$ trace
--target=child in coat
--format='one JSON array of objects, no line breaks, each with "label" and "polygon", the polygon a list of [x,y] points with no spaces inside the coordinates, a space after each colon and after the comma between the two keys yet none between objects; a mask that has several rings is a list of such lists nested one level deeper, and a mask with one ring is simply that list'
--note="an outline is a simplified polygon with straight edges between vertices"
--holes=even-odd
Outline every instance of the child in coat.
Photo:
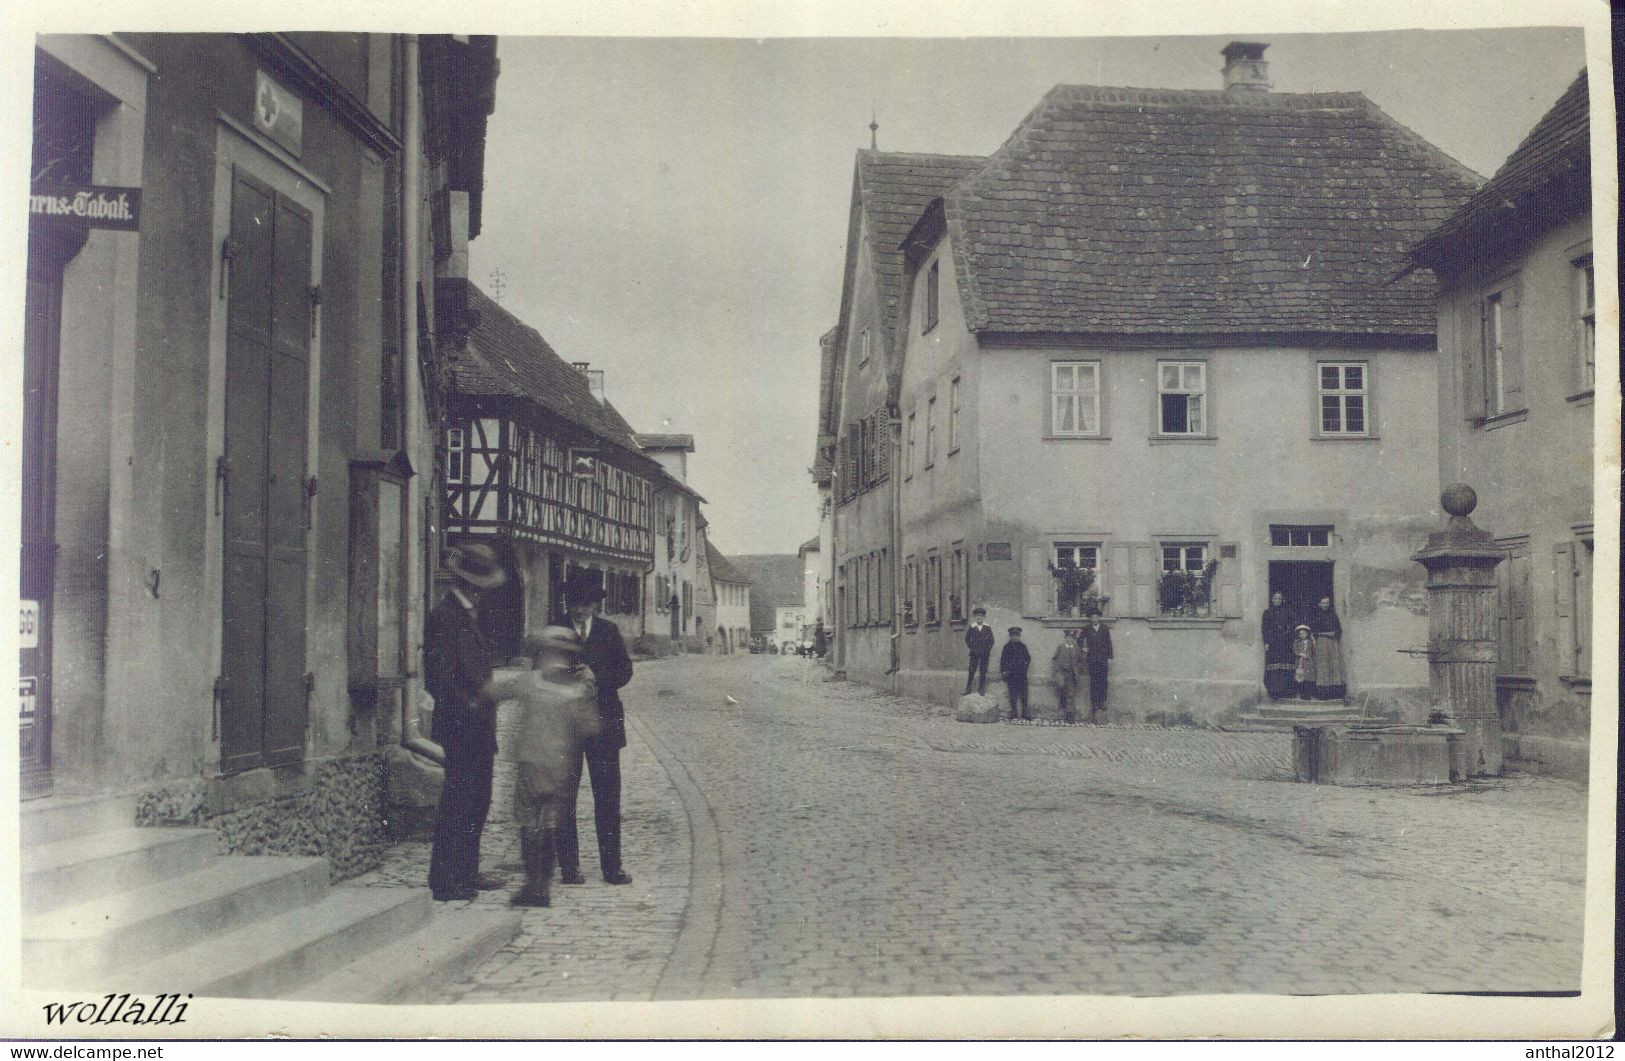
[{"label": "child in coat", "polygon": [[1031,719],[1028,701],[1028,673],[1031,662],[1031,652],[1021,639],[1021,627],[1012,627],[1008,629],[1009,639],[1002,650],[1000,658],[1000,670],[1009,692],[1010,702],[1010,718]]}]

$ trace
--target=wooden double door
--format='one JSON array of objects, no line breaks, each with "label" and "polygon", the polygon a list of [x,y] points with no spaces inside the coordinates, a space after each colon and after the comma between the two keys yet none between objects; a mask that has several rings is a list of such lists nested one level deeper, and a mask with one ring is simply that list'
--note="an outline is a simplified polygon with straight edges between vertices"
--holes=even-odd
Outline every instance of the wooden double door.
[{"label": "wooden double door", "polygon": [[306,624],[307,544],[315,485],[307,470],[310,373],[318,297],[312,282],[313,215],[296,202],[238,169],[233,175],[229,241],[221,250],[228,323],[225,374],[225,449],[215,478],[224,534],[222,668],[218,689],[223,772],[300,762],[304,756],[312,677],[306,670]]}]

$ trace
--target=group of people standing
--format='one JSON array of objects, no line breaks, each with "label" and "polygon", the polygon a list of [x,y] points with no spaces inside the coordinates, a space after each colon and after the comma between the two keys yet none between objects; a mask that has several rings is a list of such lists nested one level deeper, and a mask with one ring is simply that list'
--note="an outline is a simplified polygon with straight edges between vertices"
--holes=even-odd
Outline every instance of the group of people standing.
[{"label": "group of people standing", "polygon": [[1343,699],[1347,691],[1342,644],[1342,627],[1330,597],[1321,597],[1317,608],[1301,612],[1286,605],[1282,593],[1276,591],[1262,617],[1261,631],[1265,652],[1265,687],[1271,699]]},{"label": "group of people standing", "polygon": [[526,881],[511,899],[516,906],[547,906],[555,867],[563,884],[582,885],[576,827],[576,804],[583,764],[590,779],[601,872],[605,883],[624,886],[633,880],[622,866],[620,839],[620,749],[626,746],[624,707],[617,693],[632,677],[632,664],[619,629],[599,614],[604,591],[595,579],[578,580],[563,588],[569,624],[549,625],[523,642],[530,668],[496,675],[503,659],[478,622],[480,599],[506,582],[508,575],[494,549],[482,543],[446,551],[443,565],[453,580],[451,589],[429,614],[425,637],[425,681],[435,703],[431,736],[445,751],[444,785],[435,828],[428,883],[436,901],[465,900],[508,883],[479,869],[480,840],[490,805],[497,744],[496,707],[500,701],[515,700],[519,711],[508,754],[515,764],[514,814],[519,829]]},{"label": "group of people standing", "polygon": [[[1089,682],[1090,708],[1087,721],[1094,723],[1106,707],[1109,663],[1113,653],[1110,630],[1105,626],[1098,611],[1092,611],[1084,627],[1067,630],[1051,661],[1051,677],[1064,723],[1078,721],[1075,703],[1085,674]],[[1032,653],[1022,639],[1022,627],[1009,627],[1007,641],[1000,655],[999,669],[1009,695],[1010,719],[1031,720],[1028,677]],[[975,608],[965,638],[970,655],[965,694],[974,689],[985,696],[988,669],[995,636],[985,622],[986,609]]]}]

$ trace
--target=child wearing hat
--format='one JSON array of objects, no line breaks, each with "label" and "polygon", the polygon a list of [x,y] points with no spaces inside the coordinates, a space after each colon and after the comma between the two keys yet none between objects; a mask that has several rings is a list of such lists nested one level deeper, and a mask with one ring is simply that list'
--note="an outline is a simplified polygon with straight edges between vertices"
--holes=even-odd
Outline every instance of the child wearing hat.
[{"label": "child wearing hat", "polygon": [[556,860],[557,835],[563,804],[579,785],[582,743],[602,731],[597,706],[596,687],[590,672],[580,665],[581,641],[573,628],[550,625],[524,644],[534,668],[505,681],[499,695],[515,701],[518,709],[509,755],[515,764],[514,817],[519,828],[526,883],[512,898],[514,906],[549,906],[549,887]]},{"label": "child wearing hat", "polygon": [[1001,651],[1000,670],[1009,694],[1011,719],[1031,720],[1031,716],[1028,701],[1028,673],[1031,662],[1030,650],[1021,639],[1022,627],[1013,626],[1008,629],[1009,639]]},{"label": "child wearing hat", "polygon": [[972,611],[972,622],[966,632],[965,639],[969,654],[969,666],[965,691],[966,695],[970,694],[974,685],[982,696],[986,694],[987,670],[994,642],[993,630],[985,624],[986,608],[978,607]]}]

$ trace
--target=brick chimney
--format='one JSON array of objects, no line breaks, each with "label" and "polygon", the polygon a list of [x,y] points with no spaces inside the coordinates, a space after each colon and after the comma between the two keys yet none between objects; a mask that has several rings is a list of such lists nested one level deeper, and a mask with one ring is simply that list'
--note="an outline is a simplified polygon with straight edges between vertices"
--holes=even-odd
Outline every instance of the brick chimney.
[{"label": "brick chimney", "polygon": [[1260,42],[1231,41],[1221,52],[1226,61],[1223,70],[1223,83],[1226,91],[1235,93],[1254,92],[1268,92],[1271,86],[1268,76],[1268,63],[1263,58],[1263,52],[1270,45]]},{"label": "brick chimney", "polygon": [[589,362],[581,361],[571,362],[574,369],[587,379],[592,397],[601,404],[605,401],[605,374],[603,370],[591,370]]}]

